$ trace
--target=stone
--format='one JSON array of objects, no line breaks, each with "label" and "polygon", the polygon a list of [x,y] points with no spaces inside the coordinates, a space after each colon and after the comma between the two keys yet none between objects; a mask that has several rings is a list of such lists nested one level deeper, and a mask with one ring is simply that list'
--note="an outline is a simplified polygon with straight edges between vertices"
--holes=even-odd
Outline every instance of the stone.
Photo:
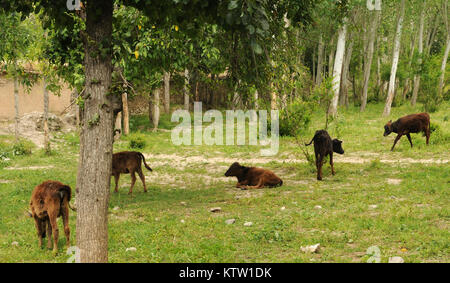
[{"label": "stone", "polygon": [[13,246],[19,246],[19,243],[16,241],[15,241],[10,244]]},{"label": "stone", "polygon": [[134,252],[138,250],[134,247],[129,247],[131,248],[127,248],[126,251],[126,252],[130,251]]},{"label": "stone", "polygon": [[394,257],[389,257],[388,263],[404,263],[404,259],[402,257],[396,256]]},{"label": "stone", "polygon": [[246,222],[245,221],[244,226],[251,226],[254,224],[251,222]]},{"label": "stone", "polygon": [[308,253],[315,253],[319,251],[320,247],[320,243],[317,244],[303,247],[300,247],[301,251]]},{"label": "stone", "polygon": [[224,222],[228,225],[233,224],[234,224],[236,220],[234,219],[229,219]]},{"label": "stone", "polygon": [[210,212],[216,213],[214,212],[220,212],[221,211],[221,207],[214,207],[210,209]]}]

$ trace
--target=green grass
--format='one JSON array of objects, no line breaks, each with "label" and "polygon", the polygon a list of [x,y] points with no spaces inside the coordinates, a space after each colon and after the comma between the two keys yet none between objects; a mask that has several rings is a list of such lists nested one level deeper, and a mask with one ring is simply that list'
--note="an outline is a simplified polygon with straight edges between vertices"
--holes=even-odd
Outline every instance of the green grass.
[{"label": "green grass", "polygon": [[[130,182],[130,176],[121,177],[119,194],[112,193],[114,184],[112,179],[109,218],[109,261],[114,262],[366,262],[369,257],[365,253],[370,246],[377,246],[381,251],[381,262],[387,262],[389,257],[400,256],[407,262],[450,262],[449,234],[450,143],[449,106],[447,102],[435,113],[431,113],[431,122],[439,125],[439,133],[432,133],[429,146],[425,146],[425,136],[411,135],[415,147],[411,148],[406,138],[401,138],[393,153],[389,151],[395,136],[383,137],[383,126],[390,119],[394,120],[403,115],[421,111],[420,106],[413,108],[406,105],[392,109],[391,118],[381,118],[383,105],[370,105],[365,113],[360,113],[357,108],[341,109],[338,121],[331,124],[328,129],[332,137],[338,137],[344,141],[345,155],[335,157],[336,176],[332,176],[328,165],[324,166],[324,181],[318,182],[315,178],[315,169],[305,162],[295,163],[282,162],[287,159],[305,160],[293,138],[281,137],[279,153],[264,164],[258,146],[174,146],[170,140],[170,131],[151,132],[145,116],[132,117],[134,133],[114,143],[115,151],[130,149],[130,140],[136,136],[144,137],[146,144],[142,151],[148,156],[147,161],[154,171],[145,173],[149,192],[144,195],[142,184],[137,180],[132,197],[127,195]],[[60,236],[58,256],[52,257],[51,250],[39,249],[33,220],[25,216],[32,189],[44,180],[55,179],[75,187],[79,138],[74,134],[61,134],[53,140],[53,150],[50,156],[45,156],[42,150],[33,149],[32,156],[9,156],[9,161],[0,161],[0,262],[65,262],[69,256],[65,254],[65,238]],[[229,165],[229,159],[270,169],[284,179],[284,185],[279,188],[245,191],[234,188],[236,180],[222,176]],[[324,127],[325,121],[323,113],[315,113],[311,127],[301,139],[309,141],[316,130]],[[321,250],[315,254],[304,254],[299,247],[321,243]],[[9,152],[13,138],[2,136],[0,140],[0,151]],[[71,213],[72,244],[75,244],[76,213]],[[161,118],[165,129],[174,127],[168,115]],[[220,206],[222,212],[210,213],[209,208]],[[236,218],[235,224],[225,225],[225,219]],[[30,170],[17,170],[17,167],[40,166]],[[128,247],[137,247],[137,252],[125,252]],[[429,163],[411,163],[418,160],[429,160]],[[254,222],[249,228],[242,224],[248,221]],[[391,185],[389,178],[401,183]],[[17,240],[18,246],[10,245]],[[216,158],[210,163],[207,158]]]}]

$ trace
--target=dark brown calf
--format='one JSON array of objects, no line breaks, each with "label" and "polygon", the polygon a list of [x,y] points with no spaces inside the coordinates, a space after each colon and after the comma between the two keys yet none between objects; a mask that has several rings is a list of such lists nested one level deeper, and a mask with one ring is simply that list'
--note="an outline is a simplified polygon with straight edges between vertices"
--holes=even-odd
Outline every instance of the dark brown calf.
[{"label": "dark brown calf", "polygon": [[332,140],[327,131],[323,130],[317,130],[315,134],[310,143],[304,145],[309,146],[314,141],[314,147],[316,164],[317,172],[317,180],[322,180],[322,171],[323,161],[326,155],[330,155],[330,164],[332,172],[332,175],[335,175],[333,160],[333,151],[340,154],[344,154],[344,151],[342,147],[342,141],[335,139]]},{"label": "dark brown calf", "polygon": [[273,187],[280,186],[284,183],[280,178],[271,171],[266,169],[254,167],[249,167],[241,166],[238,162],[234,162],[230,167],[225,174],[225,176],[233,176],[237,177],[238,181],[236,187],[244,190],[247,189],[254,189],[263,188],[264,186]]},{"label": "dark brown calf", "polygon": [[57,181],[48,180],[35,187],[33,191],[30,203],[31,215],[34,219],[39,239],[39,247],[42,247],[42,239],[48,236],[48,242],[47,246],[50,250],[52,246],[51,241],[52,232],[53,234],[53,253],[57,254],[59,232],[57,224],[57,218],[62,216],[67,247],[71,246],[70,245],[69,211],[69,202],[71,198],[71,188]]},{"label": "dark brown calf", "polygon": [[135,171],[137,172],[143,184],[144,192],[148,192],[147,191],[145,183],[145,178],[142,171],[141,166],[142,160],[145,166],[148,170],[153,171],[146,163],[145,158],[142,153],[138,152],[130,151],[124,151],[117,153],[113,154],[112,163],[112,174],[115,178],[115,192],[118,192],[118,185],[120,174],[125,174],[130,173],[132,180],[131,186],[129,190],[129,194],[132,194],[132,190],[136,181]]},{"label": "dark brown calf", "polygon": [[412,148],[413,146],[411,138],[410,133],[415,133],[424,132],[426,139],[426,144],[429,145],[430,131],[430,118],[429,114],[424,112],[425,113],[414,114],[408,115],[400,118],[396,121],[392,123],[391,119],[384,127],[385,131],[383,136],[386,136],[393,132],[398,134],[395,139],[391,150],[392,152],[394,148],[399,139],[404,135],[406,135]]}]

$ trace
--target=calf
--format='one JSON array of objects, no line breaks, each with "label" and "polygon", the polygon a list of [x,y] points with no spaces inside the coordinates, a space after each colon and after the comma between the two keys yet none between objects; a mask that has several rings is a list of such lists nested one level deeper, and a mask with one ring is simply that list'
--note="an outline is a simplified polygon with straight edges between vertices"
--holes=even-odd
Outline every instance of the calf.
[{"label": "calf", "polygon": [[396,121],[392,123],[391,119],[384,127],[385,131],[383,136],[386,136],[393,132],[398,134],[397,135],[392,146],[391,150],[392,152],[394,148],[399,139],[404,135],[406,135],[412,148],[413,146],[411,138],[410,133],[415,133],[424,132],[426,139],[426,144],[429,145],[430,131],[430,117],[428,113],[420,113],[418,114],[413,114],[405,116],[400,118]]},{"label": "calf", "polygon": [[263,188],[264,186],[273,187],[280,186],[284,183],[280,178],[271,171],[266,169],[254,167],[249,167],[241,166],[238,162],[234,162],[229,168],[225,174],[226,177],[233,176],[237,177],[238,181],[236,185],[237,188],[246,189],[256,189]]},{"label": "calf", "polygon": [[333,162],[333,151],[340,154],[344,154],[344,151],[342,147],[342,141],[335,139],[332,140],[327,131],[323,130],[317,130],[315,134],[310,143],[304,145],[309,146],[314,141],[314,147],[316,164],[317,172],[317,180],[322,180],[322,171],[323,161],[326,155],[330,155],[330,162],[332,173],[332,175],[335,175],[334,167]]},{"label": "calf", "polygon": [[69,202],[71,198],[71,188],[57,181],[48,180],[35,187],[33,191],[30,203],[31,215],[34,219],[39,239],[39,247],[42,248],[42,239],[48,236],[48,242],[47,246],[50,250],[52,246],[51,241],[52,232],[53,234],[53,253],[56,254],[57,250],[58,238],[59,232],[57,224],[57,218],[62,216],[67,247],[71,246],[70,245],[69,211],[70,206]]},{"label": "calf", "polygon": [[142,153],[138,152],[130,151],[125,151],[113,154],[112,163],[112,174],[115,178],[115,192],[118,193],[118,185],[120,174],[125,174],[130,172],[132,180],[131,186],[129,190],[129,194],[132,194],[132,190],[136,180],[135,172],[137,172],[143,184],[144,192],[148,192],[147,191],[145,183],[145,178],[142,172],[141,165],[141,160],[149,171],[153,170],[145,163],[145,158]]}]

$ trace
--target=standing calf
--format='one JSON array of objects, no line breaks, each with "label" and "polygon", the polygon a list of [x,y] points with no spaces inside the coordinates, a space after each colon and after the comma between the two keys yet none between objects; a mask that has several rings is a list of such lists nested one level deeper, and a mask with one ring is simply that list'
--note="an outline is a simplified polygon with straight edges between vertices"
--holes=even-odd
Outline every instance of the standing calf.
[{"label": "standing calf", "polygon": [[71,188],[57,181],[48,180],[35,187],[33,191],[30,203],[31,215],[34,219],[39,239],[39,247],[42,248],[42,239],[46,237],[47,233],[48,241],[47,247],[50,249],[52,245],[51,241],[52,231],[53,233],[53,253],[56,254],[58,247],[58,238],[59,232],[57,224],[57,218],[62,216],[67,248],[70,244],[69,212],[69,202],[71,198]]},{"label": "standing calf", "polygon": [[317,130],[315,134],[310,143],[304,145],[309,146],[314,141],[314,147],[316,164],[317,172],[317,180],[322,180],[322,171],[323,161],[326,155],[330,155],[330,162],[332,173],[332,175],[335,175],[334,167],[333,162],[333,151],[340,154],[344,154],[344,151],[342,147],[342,141],[335,139],[332,140],[327,131],[323,130]]},{"label": "standing calf", "polygon": [[261,168],[253,167],[249,167],[241,166],[238,162],[234,162],[230,167],[225,174],[225,176],[233,176],[237,177],[238,181],[236,187],[244,190],[247,189],[257,189],[262,188],[265,186],[271,187],[280,186],[284,183],[277,175],[275,175],[272,171]]},{"label": "standing calf", "polygon": [[115,192],[118,192],[118,185],[120,174],[131,173],[132,182],[129,190],[129,194],[132,194],[132,190],[136,180],[135,172],[138,173],[143,184],[144,192],[148,192],[147,191],[145,183],[145,178],[142,172],[141,165],[141,160],[149,171],[153,170],[145,163],[145,158],[142,153],[138,152],[130,151],[124,151],[117,153],[113,154],[112,163],[112,174],[115,178]]},{"label": "standing calf", "polygon": [[420,113],[418,114],[413,114],[405,116],[400,118],[396,121],[392,123],[391,119],[384,127],[385,131],[383,136],[386,136],[393,132],[398,134],[395,139],[391,150],[392,152],[396,144],[402,135],[406,135],[412,148],[413,146],[411,138],[410,133],[415,133],[424,132],[426,139],[426,144],[429,145],[430,131],[430,117],[428,113]]}]

